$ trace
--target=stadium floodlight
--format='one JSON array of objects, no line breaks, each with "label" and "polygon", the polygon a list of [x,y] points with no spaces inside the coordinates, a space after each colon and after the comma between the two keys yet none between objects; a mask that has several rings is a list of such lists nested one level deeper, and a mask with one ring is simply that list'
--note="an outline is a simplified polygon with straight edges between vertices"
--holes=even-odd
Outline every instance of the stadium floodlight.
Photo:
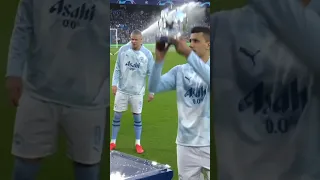
[{"label": "stadium floodlight", "polygon": [[118,4],[135,4],[137,3],[133,0],[118,0]]}]

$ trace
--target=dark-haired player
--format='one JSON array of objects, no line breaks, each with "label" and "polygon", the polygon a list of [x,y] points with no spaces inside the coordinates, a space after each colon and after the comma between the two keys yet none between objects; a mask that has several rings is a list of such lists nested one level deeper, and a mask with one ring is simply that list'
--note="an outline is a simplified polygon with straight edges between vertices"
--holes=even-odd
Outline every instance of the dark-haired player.
[{"label": "dark-haired player", "polygon": [[210,59],[210,29],[206,27],[194,27],[191,32],[190,41],[190,48],[184,40],[174,40],[174,44],[177,52],[185,57],[187,62],[186,64],[178,65],[173,68],[163,75],[161,75],[165,57],[168,47],[162,51],[156,50],[156,62],[150,77],[149,84],[150,91],[157,93],[167,91],[176,90],[177,94],[178,116],[178,133],[176,141],[177,145],[177,157],[179,178],[183,180],[199,180],[201,176],[201,172],[205,171],[208,178],[210,175]]}]

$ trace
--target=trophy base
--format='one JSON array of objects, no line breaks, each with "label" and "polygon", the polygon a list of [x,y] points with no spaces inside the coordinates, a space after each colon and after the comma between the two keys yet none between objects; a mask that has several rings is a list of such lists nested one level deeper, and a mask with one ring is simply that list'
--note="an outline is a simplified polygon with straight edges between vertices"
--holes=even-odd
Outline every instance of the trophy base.
[{"label": "trophy base", "polygon": [[158,49],[160,51],[164,50],[166,47],[166,45],[169,46],[172,44],[170,40],[171,38],[167,36],[160,36],[162,37],[158,37],[156,41],[156,49]]},{"label": "trophy base", "polygon": [[163,51],[166,47],[166,43],[164,42],[156,42],[156,49],[160,51]]}]

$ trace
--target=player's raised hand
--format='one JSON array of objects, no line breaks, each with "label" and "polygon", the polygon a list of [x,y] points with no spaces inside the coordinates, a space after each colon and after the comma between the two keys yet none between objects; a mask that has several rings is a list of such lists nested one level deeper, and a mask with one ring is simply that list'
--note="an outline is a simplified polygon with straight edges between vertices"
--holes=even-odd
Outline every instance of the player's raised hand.
[{"label": "player's raised hand", "polygon": [[158,44],[156,45],[155,52],[156,58],[156,62],[160,62],[164,60],[165,57],[170,46],[170,44],[165,43],[160,45]]},{"label": "player's raised hand", "polygon": [[148,102],[151,102],[154,98],[154,94],[150,93],[148,97]]},{"label": "player's raised hand", "polygon": [[20,77],[7,77],[6,82],[6,89],[7,89],[9,93],[9,97],[12,104],[17,107],[19,103],[20,98],[22,93],[22,78]]},{"label": "player's raised hand", "polygon": [[174,45],[177,52],[178,53],[181,55],[186,56],[184,57],[188,57],[192,51],[192,49],[188,46],[187,41],[187,40],[183,38],[178,38],[180,39],[171,39],[172,44]]},{"label": "player's raised hand", "polygon": [[112,86],[112,91],[113,95],[116,95],[117,90],[117,86]]}]

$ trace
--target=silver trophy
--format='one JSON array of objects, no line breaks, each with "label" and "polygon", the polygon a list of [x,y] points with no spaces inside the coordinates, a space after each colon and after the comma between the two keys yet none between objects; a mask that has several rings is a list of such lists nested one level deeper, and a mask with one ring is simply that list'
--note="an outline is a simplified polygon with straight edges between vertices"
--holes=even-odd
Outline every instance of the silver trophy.
[{"label": "silver trophy", "polygon": [[187,14],[184,12],[179,8],[173,9],[175,10],[169,10],[171,9],[167,8],[163,10],[162,9],[160,18],[158,22],[158,27],[159,31],[156,38],[156,45],[157,49],[161,50],[165,48],[166,44],[171,44],[171,39],[176,39],[180,37],[183,33],[184,32],[186,32],[188,20],[187,18]]}]

